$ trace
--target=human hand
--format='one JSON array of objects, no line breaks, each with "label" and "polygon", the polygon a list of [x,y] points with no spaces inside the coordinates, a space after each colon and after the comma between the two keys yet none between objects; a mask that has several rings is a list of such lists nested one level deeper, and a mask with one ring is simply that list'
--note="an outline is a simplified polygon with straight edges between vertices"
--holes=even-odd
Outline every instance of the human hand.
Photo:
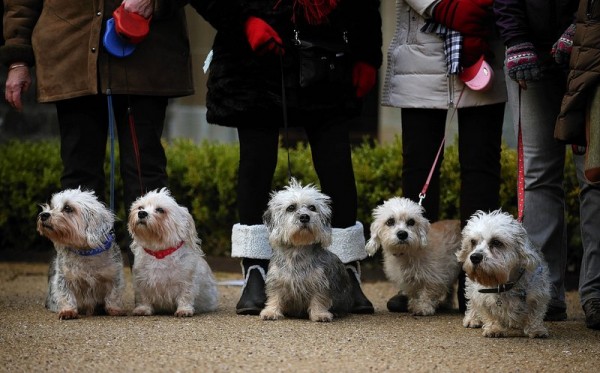
[{"label": "human hand", "polygon": [[434,7],[432,16],[435,21],[451,29],[466,35],[484,37],[490,33],[490,28],[493,23],[493,15],[491,7],[494,0],[443,0]]},{"label": "human hand", "polygon": [[558,40],[552,47],[551,53],[555,60],[557,64],[563,67],[568,67],[570,56],[572,49],[573,43],[573,39],[575,32],[576,28],[576,24],[571,24],[563,33]]},{"label": "human hand", "polygon": [[367,63],[359,61],[354,64],[352,78],[353,76],[353,84],[356,89],[356,96],[359,98],[364,97],[374,86],[376,81],[377,69],[371,65]]},{"label": "human hand", "polygon": [[505,62],[509,77],[519,83],[522,89],[527,89],[527,83],[525,82],[539,80],[541,77],[541,73],[538,62],[538,57],[532,42],[524,42],[507,48],[506,53],[506,60]]},{"label": "human hand", "polygon": [[489,45],[487,41],[483,38],[474,36],[464,36],[463,39],[462,50],[460,58],[461,66],[463,67],[467,67],[471,66],[479,60],[482,55],[486,55],[489,50]]},{"label": "human hand", "polygon": [[125,10],[129,12],[138,14],[146,18],[150,18],[153,14],[154,9],[152,0],[123,0],[123,5]]},{"label": "human hand", "polygon": [[276,31],[267,23],[263,19],[252,16],[247,19],[244,28],[249,44],[254,52],[260,55],[270,52],[280,55],[284,54],[283,44],[282,40]]},{"label": "human hand", "polygon": [[22,111],[23,107],[22,102],[22,94],[28,90],[32,81],[28,66],[23,63],[13,63],[9,68],[5,86],[5,99],[12,107],[18,111]]}]

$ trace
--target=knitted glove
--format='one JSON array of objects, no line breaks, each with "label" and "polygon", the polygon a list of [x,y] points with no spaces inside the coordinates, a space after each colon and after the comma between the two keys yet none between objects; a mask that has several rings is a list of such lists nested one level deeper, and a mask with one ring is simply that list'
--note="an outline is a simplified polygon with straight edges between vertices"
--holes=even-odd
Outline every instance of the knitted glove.
[{"label": "knitted glove", "polygon": [[359,99],[364,96],[374,87],[376,80],[377,69],[367,63],[358,61],[360,62],[356,62],[353,68],[353,84],[356,88],[356,95]]},{"label": "knitted glove", "polygon": [[541,76],[541,72],[538,63],[538,56],[532,43],[528,42],[524,42],[507,48],[506,53],[506,66],[510,78],[516,81],[523,80],[528,81],[539,80]]},{"label": "knitted glove", "polygon": [[489,45],[485,39],[479,37],[471,36],[464,36],[463,39],[462,50],[460,58],[461,66],[466,67],[472,66],[473,64],[477,62],[482,55],[486,55],[489,51]]},{"label": "knitted glove", "polygon": [[254,52],[260,55],[270,52],[280,55],[284,54],[283,44],[281,39],[277,32],[268,24],[263,20],[256,17],[250,16],[245,23],[244,28],[247,38],[251,47]]},{"label": "knitted glove", "polygon": [[484,37],[490,33],[490,27],[494,22],[491,7],[494,0],[443,0],[434,7],[432,16],[435,21],[451,29],[459,32],[465,35]]},{"label": "knitted glove", "polygon": [[564,67],[568,67],[570,56],[572,50],[573,42],[573,37],[575,33],[576,28],[576,24],[571,24],[564,32],[558,40],[553,46],[551,52],[557,64]]}]

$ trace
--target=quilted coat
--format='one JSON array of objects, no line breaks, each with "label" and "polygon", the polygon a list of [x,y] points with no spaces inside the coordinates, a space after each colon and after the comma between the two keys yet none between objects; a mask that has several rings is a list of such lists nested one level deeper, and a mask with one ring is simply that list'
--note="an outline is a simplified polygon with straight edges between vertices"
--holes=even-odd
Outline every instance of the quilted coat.
[{"label": "quilted coat", "polygon": [[112,57],[104,49],[101,41],[106,21],[121,2],[112,0],[4,0],[4,31],[5,45],[0,48],[0,59],[7,66],[14,62],[25,62],[36,68],[38,101],[49,102],[105,92],[110,87],[115,95],[125,93],[173,97],[193,94],[193,85],[187,26],[183,7],[188,1],[164,0],[155,0],[155,8],[148,37],[137,46],[133,54],[125,58]]},{"label": "quilted coat", "polygon": [[[379,12],[379,0],[340,0],[336,9],[328,15],[328,22],[318,25],[310,25],[303,21],[301,13],[294,15],[293,0],[193,0],[189,3],[217,30],[212,49],[213,55],[209,68],[207,84],[207,119],[209,123],[227,126],[246,126],[252,123],[264,123],[279,124],[282,120],[282,80],[285,87],[286,106],[291,110],[289,117],[291,126],[296,117],[295,110],[311,112],[322,110],[329,112],[355,109],[361,105],[354,95],[354,89],[351,85],[342,94],[332,94],[327,85],[318,89],[298,88],[298,65],[292,43],[295,28],[304,36],[319,38],[340,38],[346,31],[351,62],[363,61],[378,69],[381,64],[382,52],[381,18]],[[261,18],[275,29],[284,42],[285,53],[282,58],[272,53],[258,55],[252,51],[243,28],[245,22],[250,15]]]},{"label": "quilted coat", "polygon": [[447,70],[442,38],[434,33],[429,33],[421,31],[438,0],[397,0],[396,5],[396,25],[394,34],[388,50],[387,66],[382,96],[382,105],[401,108],[418,108],[447,109],[452,106],[465,107],[486,105],[505,102],[507,98],[503,71],[504,49],[499,39],[491,42],[493,58],[487,60],[495,71],[493,85],[490,91],[481,92],[468,89],[456,75],[448,75]]},{"label": "quilted coat", "polygon": [[[567,91],[563,99],[555,130],[555,138],[565,142],[582,145],[586,145],[585,122],[586,105],[592,94],[600,83],[600,26],[600,0],[583,0],[577,14],[576,30],[573,42],[573,47],[570,62],[570,71],[568,76]],[[597,128],[600,123],[591,123]]]}]

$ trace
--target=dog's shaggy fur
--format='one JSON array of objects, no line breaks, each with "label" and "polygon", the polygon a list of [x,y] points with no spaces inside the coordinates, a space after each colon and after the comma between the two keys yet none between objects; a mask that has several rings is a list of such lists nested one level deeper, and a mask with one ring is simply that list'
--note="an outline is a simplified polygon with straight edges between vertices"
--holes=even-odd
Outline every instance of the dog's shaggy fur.
[{"label": "dog's shaggy fur", "polygon": [[441,221],[431,224],[423,215],[424,210],[420,205],[407,198],[393,197],[374,209],[373,214],[373,221],[370,228],[370,238],[365,248],[370,255],[374,255],[381,246],[383,250],[384,270],[389,280],[396,284],[400,294],[408,297],[408,309],[412,314],[424,316],[433,315],[440,306],[451,307],[454,289],[461,267],[456,261],[456,253],[460,248],[460,222],[456,220]]},{"label": "dog's shaggy fur", "polygon": [[477,328],[482,327],[484,337],[501,337],[508,336],[514,331],[532,338],[541,338],[549,336],[543,322],[550,296],[550,285],[547,266],[538,249],[531,243],[523,226],[509,214],[497,210],[490,213],[479,211],[472,216],[463,230],[462,249],[457,255],[458,261],[462,263],[467,276],[466,289],[469,301],[463,322],[464,327]]},{"label": "dog's shaggy fur", "polygon": [[112,232],[115,216],[104,204],[99,201],[92,191],[86,191],[79,189],[68,189],[53,195],[50,204],[42,205],[42,211],[37,218],[37,231],[52,241],[57,255],[50,266],[48,292],[45,305],[50,310],[58,313],[60,319],[76,319],[80,314],[91,315],[103,309],[109,315],[125,315],[122,298],[125,286],[121,251]]},{"label": "dog's shaggy fur", "polygon": [[172,312],[179,317],[188,317],[196,313],[216,310],[218,303],[218,295],[215,278],[204,257],[193,219],[187,208],[178,205],[167,189],[163,189],[151,191],[137,199],[131,206],[128,222],[128,229],[133,239],[132,248],[134,255],[133,275],[134,279],[135,301],[134,315],[151,315],[157,313]]},{"label": "dog's shaggy fur", "polygon": [[264,222],[269,232],[269,242],[273,249],[273,255],[270,261],[266,279],[267,303],[259,316],[264,320],[277,320],[285,316],[298,317],[309,317],[311,321],[326,322],[332,321],[334,317],[345,315],[349,312],[353,303],[350,279],[344,265],[338,257],[326,249],[332,241],[330,198],[311,185],[303,186],[293,178],[288,186],[280,192],[273,192],[264,216]]}]

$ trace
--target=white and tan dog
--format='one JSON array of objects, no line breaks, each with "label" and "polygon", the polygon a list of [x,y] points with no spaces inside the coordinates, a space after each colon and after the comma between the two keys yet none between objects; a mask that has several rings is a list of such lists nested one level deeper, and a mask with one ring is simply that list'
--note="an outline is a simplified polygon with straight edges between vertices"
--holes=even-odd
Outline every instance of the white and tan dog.
[{"label": "white and tan dog", "polygon": [[273,192],[263,219],[269,233],[269,242],[273,250],[266,278],[267,303],[259,316],[264,320],[278,320],[285,316],[298,317],[309,317],[313,322],[331,322],[335,316],[342,316],[348,313],[353,304],[351,291],[352,287],[349,276],[344,265],[337,256],[326,248],[332,244],[332,238],[330,198],[311,185],[303,186],[293,178],[288,186],[279,192]]},{"label": "white and tan dog", "polygon": [[196,313],[212,311],[218,307],[218,293],[215,279],[201,249],[201,241],[198,236],[193,219],[187,208],[179,205],[165,187],[160,190],[151,191],[137,199],[131,206],[128,221],[128,229],[133,239],[131,248],[134,254],[133,274],[134,280],[135,302],[134,315],[151,315],[156,313],[173,312],[178,317],[189,317]]},{"label": "white and tan dog", "polygon": [[394,197],[373,209],[373,221],[370,227],[370,238],[365,248],[371,257],[382,247],[384,262],[384,271],[388,279],[398,286],[400,295],[404,295],[408,300],[407,310],[416,315],[426,316],[433,315],[440,306],[451,307],[454,289],[460,270],[455,256],[460,247],[460,222],[456,220],[446,220],[431,224],[423,215],[424,208],[408,198]]},{"label": "white and tan dog", "polygon": [[490,213],[479,211],[472,216],[463,230],[462,249],[457,255],[458,261],[462,263],[467,276],[466,285],[466,293],[469,300],[463,323],[463,327],[476,328],[482,327],[484,337],[501,337],[508,336],[515,332],[534,338],[543,338],[549,336],[543,321],[550,298],[550,285],[547,266],[538,249],[531,243],[523,226],[509,214],[497,210]]},{"label": "white and tan dog", "polygon": [[52,241],[57,254],[50,268],[48,290],[45,306],[50,310],[58,313],[60,319],[77,319],[80,314],[91,315],[103,309],[109,316],[125,315],[122,298],[125,286],[121,251],[116,242],[113,230],[115,216],[104,204],[100,202],[92,191],[85,191],[79,189],[68,189],[53,195],[50,204],[42,205],[42,211],[37,218],[37,231]]}]

